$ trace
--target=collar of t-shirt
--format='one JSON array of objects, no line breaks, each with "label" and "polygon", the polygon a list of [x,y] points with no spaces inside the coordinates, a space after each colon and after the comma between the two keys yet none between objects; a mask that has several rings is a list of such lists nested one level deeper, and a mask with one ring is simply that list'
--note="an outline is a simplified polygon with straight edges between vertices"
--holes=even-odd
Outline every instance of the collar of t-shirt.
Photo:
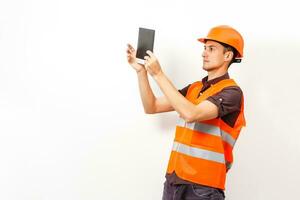
[{"label": "collar of t-shirt", "polygon": [[219,77],[212,79],[208,81],[208,76],[204,77],[202,80],[203,87],[202,88],[200,92],[201,93],[208,89],[211,85],[215,84],[222,80],[228,79],[230,78],[228,73],[225,73],[225,74]]}]

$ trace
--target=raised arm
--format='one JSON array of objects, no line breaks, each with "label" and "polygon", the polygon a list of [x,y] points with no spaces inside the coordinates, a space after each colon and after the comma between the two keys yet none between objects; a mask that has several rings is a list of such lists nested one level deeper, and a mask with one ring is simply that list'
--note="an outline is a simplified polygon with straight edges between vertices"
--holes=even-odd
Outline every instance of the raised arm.
[{"label": "raised arm", "polygon": [[145,113],[151,114],[164,112],[173,111],[174,109],[171,105],[167,98],[163,96],[158,98],[156,98],[149,83],[147,72],[144,66],[144,65],[139,64],[137,61],[136,54],[136,50],[129,44],[128,43],[127,52],[127,58],[128,62],[131,66],[136,72],[138,77],[138,83],[139,87],[140,95],[143,105]]},{"label": "raised arm", "polygon": [[195,105],[182,96],[167,77],[163,72],[157,59],[151,51],[147,51],[149,56],[145,56],[146,62],[146,69],[154,79],[169,102],[174,109],[184,120],[188,122],[201,121],[212,119],[218,117],[218,107],[214,104],[207,100],[206,100],[199,104]]}]

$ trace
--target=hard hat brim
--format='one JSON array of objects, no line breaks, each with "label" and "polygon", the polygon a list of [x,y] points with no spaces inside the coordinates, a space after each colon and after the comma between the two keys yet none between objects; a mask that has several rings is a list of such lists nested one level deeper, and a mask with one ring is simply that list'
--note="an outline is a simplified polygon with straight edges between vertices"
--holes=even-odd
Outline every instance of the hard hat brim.
[{"label": "hard hat brim", "polygon": [[[234,61],[236,63],[240,63],[242,59],[242,57],[238,51],[237,54],[237,55]],[[198,38],[197,40],[205,44],[207,40],[212,40],[214,39],[204,38]],[[214,40],[214,41],[219,42],[219,41]]]},{"label": "hard hat brim", "polygon": [[197,39],[197,40],[203,43],[205,43],[207,39],[205,38],[201,38]]}]

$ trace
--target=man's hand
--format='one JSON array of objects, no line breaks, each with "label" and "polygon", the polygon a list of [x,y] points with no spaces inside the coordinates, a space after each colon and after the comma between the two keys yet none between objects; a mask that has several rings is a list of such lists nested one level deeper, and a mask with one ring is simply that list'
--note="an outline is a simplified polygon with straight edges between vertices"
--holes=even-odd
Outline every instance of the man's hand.
[{"label": "man's hand", "polygon": [[162,73],[162,70],[158,60],[154,54],[150,51],[148,50],[146,53],[150,56],[146,56],[144,57],[145,61],[145,65],[146,69],[149,73],[150,75],[154,77]]},{"label": "man's hand", "polygon": [[136,72],[141,72],[139,71],[145,70],[145,67],[137,62],[136,54],[136,50],[129,44],[127,44],[127,59],[128,63],[132,66],[135,71],[136,69]]}]

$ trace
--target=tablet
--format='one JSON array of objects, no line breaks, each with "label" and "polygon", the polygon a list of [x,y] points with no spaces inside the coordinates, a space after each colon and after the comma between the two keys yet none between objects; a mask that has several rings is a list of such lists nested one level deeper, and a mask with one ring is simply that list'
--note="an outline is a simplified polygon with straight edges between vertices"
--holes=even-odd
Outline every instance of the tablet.
[{"label": "tablet", "polygon": [[138,43],[137,52],[136,57],[140,59],[144,60],[144,56],[149,55],[145,52],[148,50],[152,51],[153,53],[154,43],[155,30],[144,28],[139,28]]}]

